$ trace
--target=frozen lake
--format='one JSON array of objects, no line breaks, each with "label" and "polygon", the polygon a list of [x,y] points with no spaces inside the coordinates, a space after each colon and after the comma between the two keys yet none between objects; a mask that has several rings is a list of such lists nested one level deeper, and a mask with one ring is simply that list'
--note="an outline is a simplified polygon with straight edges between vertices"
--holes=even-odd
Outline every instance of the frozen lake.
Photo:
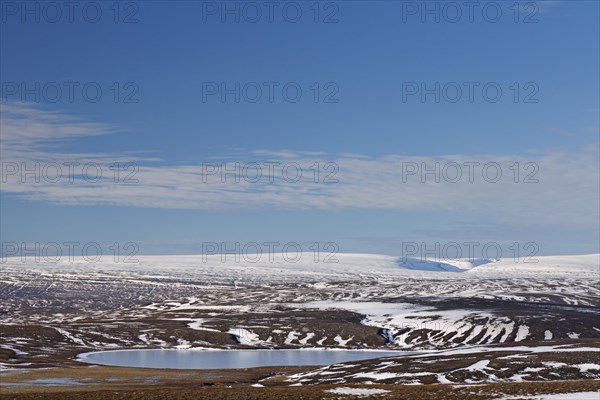
[{"label": "frozen lake", "polygon": [[224,369],[247,368],[269,366],[317,366],[384,357],[417,354],[416,352],[388,351],[334,350],[316,349],[294,350],[224,350],[188,349],[184,350],[137,349],[133,350],[126,350],[104,351],[81,354],[77,360],[88,363],[104,365],[128,367],[158,368],[181,369]]}]

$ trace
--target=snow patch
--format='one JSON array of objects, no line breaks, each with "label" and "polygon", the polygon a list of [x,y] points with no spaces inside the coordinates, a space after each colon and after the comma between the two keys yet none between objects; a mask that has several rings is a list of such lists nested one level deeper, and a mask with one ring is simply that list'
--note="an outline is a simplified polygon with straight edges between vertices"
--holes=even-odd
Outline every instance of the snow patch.
[{"label": "snow patch", "polygon": [[519,342],[523,340],[529,336],[529,331],[530,333],[529,327],[526,325],[520,325],[517,332],[515,339],[515,342]]},{"label": "snow patch", "polygon": [[351,376],[358,378],[366,378],[378,381],[381,380],[385,380],[390,379],[397,378],[399,375],[395,373],[385,372],[364,372],[362,373],[358,373]]},{"label": "snow patch", "polygon": [[63,329],[54,327],[54,329],[60,333],[62,335],[69,340],[81,346],[86,346],[86,344],[80,339],[75,337],[67,331]]},{"label": "snow patch", "polygon": [[258,334],[257,334],[246,329],[240,328],[233,328],[228,330],[227,334],[228,333],[234,336],[238,342],[238,343],[243,345],[254,346],[263,344],[263,341],[260,340]]},{"label": "snow patch", "polygon": [[390,393],[390,391],[382,389],[357,388],[356,388],[346,387],[341,387],[325,391],[333,394],[364,397],[376,395],[381,395],[385,394]]},{"label": "snow patch", "polygon": [[302,345],[307,345],[307,342],[315,336],[315,333],[314,333],[310,332],[312,333],[307,333],[306,337],[298,341]]},{"label": "snow patch", "polygon": [[468,367],[464,368],[465,370],[472,371],[480,371],[487,367],[489,365],[490,361],[488,360],[481,360]]},{"label": "snow patch", "polygon": [[576,364],[575,367],[579,368],[581,372],[587,372],[591,370],[600,370],[600,364],[589,363],[586,363],[582,364]]},{"label": "snow patch", "polygon": [[295,331],[290,331],[292,332],[289,332],[287,337],[284,342],[286,344],[290,344],[294,341],[298,339],[300,335],[301,334]]},{"label": "snow patch", "polygon": [[517,396],[512,396],[504,397],[500,400],[510,400],[514,399],[531,400],[598,400],[600,397],[600,392],[571,392],[573,393],[553,394],[548,394],[525,396],[521,395]]},{"label": "snow patch", "polygon": [[340,335],[337,335],[333,340],[337,342],[339,346],[341,346],[345,347],[349,341],[350,342],[354,337],[353,336],[347,339],[343,339]]}]

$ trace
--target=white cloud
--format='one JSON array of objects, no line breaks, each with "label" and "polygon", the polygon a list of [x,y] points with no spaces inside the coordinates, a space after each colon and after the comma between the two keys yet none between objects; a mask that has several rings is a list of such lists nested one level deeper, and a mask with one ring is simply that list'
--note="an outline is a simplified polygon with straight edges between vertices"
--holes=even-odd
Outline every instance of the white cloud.
[{"label": "white cloud", "polygon": [[[56,183],[27,181],[23,184],[17,174],[9,176],[2,183],[2,191],[24,199],[62,204],[93,205],[115,205],[139,207],[205,210],[251,208],[315,209],[370,208],[400,210],[439,211],[470,214],[485,220],[505,223],[565,226],[597,227],[599,192],[598,145],[585,147],[576,152],[544,150],[530,157],[519,155],[449,155],[441,157],[389,155],[376,158],[353,154],[326,156],[322,153],[300,153],[292,151],[254,151],[238,161],[243,165],[248,162],[277,161],[284,165],[295,163],[301,166],[305,176],[299,182],[289,183],[283,179],[279,167],[271,182],[267,177],[267,169],[263,170],[264,178],[254,184],[242,176],[237,183],[230,173],[222,183],[217,174],[203,178],[202,164],[177,166],[152,163],[158,159],[133,156],[129,153],[76,154],[57,151],[56,142],[97,135],[118,134],[116,128],[107,125],[82,121],[62,114],[43,111],[30,106],[3,103],[0,121],[2,132],[1,162],[38,163],[78,161],[99,163],[106,173],[111,163],[133,161],[140,167],[134,177],[140,181],[136,184],[115,183],[111,172],[94,184],[79,178],[71,182],[65,178]],[[463,177],[457,184],[442,180],[437,184],[431,174],[424,184],[418,174],[407,176],[403,182],[403,169],[424,164],[428,167],[460,164]],[[502,166],[503,177],[498,183],[491,183],[483,179],[481,166],[487,163],[497,163]],[[524,177],[534,169],[524,167],[529,161],[540,167],[535,177],[540,183],[523,183]],[[329,161],[338,166],[337,183],[324,183],[323,179],[333,170],[325,168]],[[469,184],[467,162],[479,162],[473,182]],[[508,168],[516,162],[520,165],[519,183],[514,183],[514,170]],[[313,182],[315,164],[320,166],[319,182]],[[227,164],[230,168],[236,162],[227,157]],[[450,167],[446,170],[453,178],[455,170]]]}]

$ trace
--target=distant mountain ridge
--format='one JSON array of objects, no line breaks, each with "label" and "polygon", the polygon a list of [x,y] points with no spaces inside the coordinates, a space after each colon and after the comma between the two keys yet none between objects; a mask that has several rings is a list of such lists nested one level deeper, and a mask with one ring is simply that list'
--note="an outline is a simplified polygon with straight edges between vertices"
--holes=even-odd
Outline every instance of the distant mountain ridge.
[{"label": "distant mountain ridge", "polygon": [[398,266],[403,269],[425,271],[467,273],[476,274],[483,273],[487,274],[494,273],[530,274],[535,273],[547,274],[566,273],[596,273],[600,279],[600,254],[590,254],[588,255],[560,256],[543,256],[521,259],[503,258],[505,259],[443,260],[399,259]]},{"label": "distant mountain ridge", "polygon": [[131,263],[115,262],[110,256],[98,262],[90,262],[81,258],[63,259],[58,262],[47,262],[23,261],[18,257],[5,258],[0,266],[7,271],[11,269],[36,273],[64,274],[66,278],[73,274],[78,275],[92,274],[106,276],[117,274],[124,276],[154,276],[161,279],[197,280],[208,284],[267,283],[313,283],[318,282],[390,280],[411,278],[438,279],[490,278],[497,277],[501,278],[571,277],[583,277],[600,280],[600,254],[565,256],[539,256],[529,262],[511,259],[435,260],[406,259],[398,256],[342,253],[333,255],[327,262],[322,257],[316,261],[313,253],[306,253],[294,261],[277,254],[272,259],[266,254],[261,259],[240,257],[228,254],[224,259],[218,255],[207,256],[191,255],[136,256]]}]

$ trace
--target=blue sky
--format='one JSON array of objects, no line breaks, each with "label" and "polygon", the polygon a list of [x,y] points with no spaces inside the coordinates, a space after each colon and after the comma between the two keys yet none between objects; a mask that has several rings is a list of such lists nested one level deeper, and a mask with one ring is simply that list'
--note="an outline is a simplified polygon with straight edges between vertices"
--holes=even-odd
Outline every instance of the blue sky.
[{"label": "blue sky", "polygon": [[[291,24],[277,7],[271,23],[265,14],[254,23],[228,15],[224,23],[219,13],[223,7],[245,7],[243,2],[121,2],[118,24],[109,3],[99,3],[103,14],[97,23],[89,23],[77,9],[71,24],[64,9],[62,21],[52,24],[42,9],[39,23],[30,15],[21,16],[23,2],[3,2],[1,27],[2,135],[3,162],[39,163],[95,160],[106,167],[114,162],[135,162],[139,183],[133,185],[83,182],[34,185],[15,181],[13,175],[2,182],[1,241],[32,242],[67,241],[138,242],[143,253],[193,253],[202,241],[286,241],[339,243],[340,251],[399,254],[402,242],[494,241],[504,244],[538,242],[541,254],[573,254],[599,252],[598,200],[599,76],[599,3],[595,1],[521,2],[516,23],[513,2],[494,2],[503,14],[495,24],[485,19],[479,6],[471,23],[465,13],[457,24],[417,12],[406,14],[417,2],[374,2],[346,1],[317,3],[319,23],[314,23],[314,2],[292,3],[303,11],[299,22]],[[339,167],[339,183],[204,184],[197,170],[202,163],[247,163],[268,161],[295,162],[306,168],[331,162]],[[513,162],[537,164],[539,184],[476,181],[471,183],[401,181],[402,164],[465,161],[502,164],[505,179]],[[73,102],[64,94],[54,103],[29,96],[24,103],[13,85],[43,86],[51,82],[95,83],[104,93],[98,102],[87,101],[76,88]],[[468,101],[465,91],[457,103],[414,95],[403,101],[403,87],[412,82],[431,88],[439,84],[475,82],[474,101]],[[273,103],[264,94],[256,103],[206,94],[207,84],[227,85],[276,82]],[[498,102],[485,101],[480,88],[491,83],[503,90]],[[303,90],[296,103],[285,101],[280,88],[289,83]],[[137,103],[124,103],[122,98],[134,89]],[[120,84],[118,103],[113,97],[115,81]],[[319,102],[314,102],[315,82],[319,88]],[[138,22],[122,23],[129,13]],[[335,89],[332,103],[322,101]],[[327,14],[338,22],[323,23]],[[538,22],[524,23],[528,14]],[[513,99],[518,82],[519,102]],[[447,3],[427,2],[433,8]],[[530,93],[535,102],[522,101]]]}]

